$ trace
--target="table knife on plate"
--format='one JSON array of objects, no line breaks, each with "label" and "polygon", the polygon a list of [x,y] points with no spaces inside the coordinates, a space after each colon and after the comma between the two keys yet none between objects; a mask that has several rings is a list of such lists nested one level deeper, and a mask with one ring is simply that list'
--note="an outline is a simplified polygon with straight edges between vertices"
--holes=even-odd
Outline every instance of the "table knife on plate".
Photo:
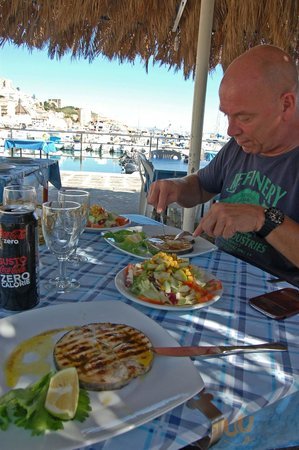
[{"label": "table knife on plate", "polygon": [[171,347],[157,347],[153,348],[154,352],[159,355],[170,356],[194,357],[199,356],[217,356],[233,354],[240,353],[257,352],[264,351],[287,351],[287,346],[277,342],[267,343],[251,345],[223,346],[193,346]]}]

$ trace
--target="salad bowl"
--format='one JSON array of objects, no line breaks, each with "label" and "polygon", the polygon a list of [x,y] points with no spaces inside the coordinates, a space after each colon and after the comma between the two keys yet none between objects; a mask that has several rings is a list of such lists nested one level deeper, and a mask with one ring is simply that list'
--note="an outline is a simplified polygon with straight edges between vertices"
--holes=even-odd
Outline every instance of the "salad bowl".
[{"label": "salad bowl", "polygon": [[[161,260],[165,254],[159,253],[146,264],[138,263],[135,265],[130,264],[119,272],[115,278],[115,284],[117,289],[123,296],[136,303],[145,306],[158,309],[171,311],[194,310],[203,308],[209,306],[217,301],[221,298],[223,292],[222,283],[211,274],[196,266],[187,264],[186,271],[195,275],[184,281],[178,281],[178,277],[183,270],[179,267],[178,269],[173,269],[171,275],[167,281],[169,287],[166,295],[165,287],[164,273],[162,268],[159,276],[159,268],[152,268],[154,264],[154,259],[158,257],[157,262],[162,267]],[[177,259],[182,262],[182,268],[185,260]],[[146,267],[150,267],[149,271]],[[187,281],[192,279],[194,281]]]}]

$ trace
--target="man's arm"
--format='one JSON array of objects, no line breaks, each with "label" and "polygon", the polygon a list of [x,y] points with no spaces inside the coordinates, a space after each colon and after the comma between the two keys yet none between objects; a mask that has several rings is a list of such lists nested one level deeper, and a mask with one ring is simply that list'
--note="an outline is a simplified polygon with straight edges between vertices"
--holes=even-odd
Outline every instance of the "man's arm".
[{"label": "man's arm", "polygon": [[147,199],[148,203],[154,206],[158,213],[160,213],[165,210],[168,205],[175,202],[184,207],[192,207],[200,203],[204,203],[212,198],[215,194],[207,193],[202,187],[198,177],[196,174],[192,174],[185,177],[172,179],[159,180],[151,184]]},{"label": "man's arm", "polygon": [[299,224],[287,217],[285,217],[284,222],[267,235],[265,238],[270,245],[271,245],[297,267],[299,268]]},{"label": "man's arm", "polygon": [[[264,224],[265,220],[264,209],[262,206],[246,204],[215,203],[202,219],[194,234],[196,236],[204,232],[213,237],[218,237],[222,236],[226,239],[231,237],[237,232],[258,232]],[[284,222],[269,233],[264,239],[291,262],[297,267],[299,267],[299,224],[285,216]]]}]

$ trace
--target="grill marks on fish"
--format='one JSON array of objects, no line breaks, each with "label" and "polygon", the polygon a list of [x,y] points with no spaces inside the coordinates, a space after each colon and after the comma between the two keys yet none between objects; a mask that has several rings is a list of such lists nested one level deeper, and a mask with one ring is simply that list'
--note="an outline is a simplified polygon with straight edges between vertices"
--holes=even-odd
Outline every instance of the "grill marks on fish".
[{"label": "grill marks on fish", "polygon": [[96,390],[114,389],[122,387],[132,379],[147,372],[151,368],[153,357],[152,345],[149,339],[140,331],[134,328],[124,324],[102,323],[92,323],[73,330],[65,334],[56,344],[54,350],[54,359],[56,366],[60,369],[67,367],[76,366],[81,386]]},{"label": "grill marks on fish", "polygon": [[157,251],[161,251],[167,253],[171,253],[182,254],[190,252],[193,250],[193,242],[185,238],[175,239],[175,235],[161,235],[155,236],[148,238],[148,243],[151,248]]}]

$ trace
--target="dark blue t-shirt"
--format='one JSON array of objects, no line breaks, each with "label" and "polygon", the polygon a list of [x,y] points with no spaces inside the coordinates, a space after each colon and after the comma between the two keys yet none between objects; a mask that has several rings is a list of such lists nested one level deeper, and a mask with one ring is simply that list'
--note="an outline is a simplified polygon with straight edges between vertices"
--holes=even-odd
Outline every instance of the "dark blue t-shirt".
[{"label": "dark blue t-shirt", "polygon": [[[208,165],[198,172],[202,186],[207,191],[216,194],[220,193],[219,202],[257,204],[266,207],[276,207],[284,212],[288,216],[299,223],[299,147],[281,155],[270,157],[245,153],[235,140],[231,139]],[[254,233],[238,233],[229,239],[219,238],[217,242],[218,247],[230,253],[240,257],[266,269],[297,271],[299,276],[299,270],[263,239],[259,237]]]}]

